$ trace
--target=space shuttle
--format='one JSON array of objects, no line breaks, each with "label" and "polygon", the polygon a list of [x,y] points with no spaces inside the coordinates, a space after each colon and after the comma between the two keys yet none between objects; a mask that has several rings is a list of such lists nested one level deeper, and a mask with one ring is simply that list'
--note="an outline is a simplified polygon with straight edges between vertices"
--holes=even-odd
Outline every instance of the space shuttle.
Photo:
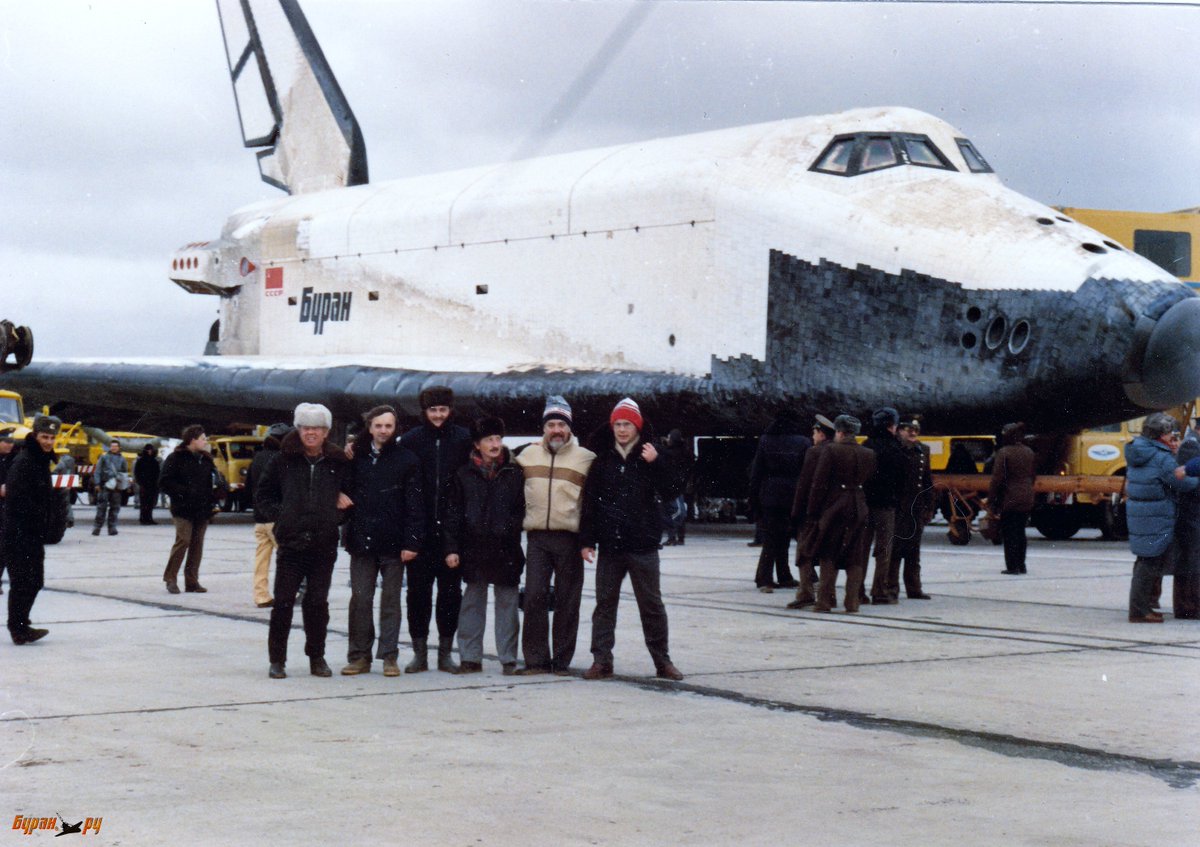
[{"label": "space shuttle", "polygon": [[168,277],[191,294],[219,298],[220,308],[205,354],[188,359],[42,360],[30,355],[3,382],[42,401],[168,412],[205,420],[274,421],[302,402],[322,402],[343,422],[385,401],[416,419],[420,389],[437,383],[454,388],[460,413],[500,415],[513,431],[537,431],[546,394],[566,395],[582,422],[602,422],[620,397],[634,396],[650,420],[694,434],[758,434],[778,412],[866,415],[881,404],[922,416],[927,432],[992,431],[1005,421],[1022,419],[1034,430],[1061,431],[1126,419],[1200,395],[1200,299],[1174,276],[1088,227],[1003,185],[973,141],[942,119],[905,107],[866,108],[632,143],[385,182],[369,182],[364,135],[296,0],[219,0],[218,7],[244,144],[255,151],[262,179],[287,194],[236,210],[215,238],[188,242],[169,258]]}]

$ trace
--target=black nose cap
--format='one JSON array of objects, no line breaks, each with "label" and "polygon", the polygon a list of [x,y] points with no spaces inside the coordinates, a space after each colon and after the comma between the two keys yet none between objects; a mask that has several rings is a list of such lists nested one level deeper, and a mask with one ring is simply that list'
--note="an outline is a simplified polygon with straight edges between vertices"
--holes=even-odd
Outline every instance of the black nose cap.
[{"label": "black nose cap", "polygon": [[1154,408],[1164,408],[1181,403],[1200,395],[1200,297],[1189,297],[1170,307],[1157,322],[1148,341],[1142,363],[1142,405]]}]

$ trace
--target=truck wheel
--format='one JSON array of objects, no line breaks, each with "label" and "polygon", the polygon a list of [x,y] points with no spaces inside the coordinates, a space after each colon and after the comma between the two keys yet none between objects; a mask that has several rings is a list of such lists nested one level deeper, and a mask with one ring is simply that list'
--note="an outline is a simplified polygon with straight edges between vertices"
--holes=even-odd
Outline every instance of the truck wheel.
[{"label": "truck wheel", "polygon": [[1051,540],[1066,540],[1076,535],[1082,525],[1081,517],[1072,509],[1063,508],[1036,510],[1032,517],[1032,523],[1039,533]]},{"label": "truck wheel", "polygon": [[1100,526],[1103,538],[1107,540],[1124,541],[1128,539],[1128,529],[1124,502],[1114,503],[1110,500],[1105,500],[1101,505],[1101,513]]},{"label": "truck wheel", "polygon": [[968,520],[961,518],[954,518],[950,520],[947,536],[951,544],[955,546],[965,546],[970,543],[971,535],[971,528]]}]

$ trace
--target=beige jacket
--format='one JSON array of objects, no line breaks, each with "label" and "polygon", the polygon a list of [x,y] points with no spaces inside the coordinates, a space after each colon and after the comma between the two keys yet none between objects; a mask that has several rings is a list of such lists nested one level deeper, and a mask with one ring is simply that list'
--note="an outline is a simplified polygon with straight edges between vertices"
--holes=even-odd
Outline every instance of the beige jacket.
[{"label": "beige jacket", "polygon": [[581,497],[584,481],[596,455],[580,445],[573,435],[557,453],[551,453],[542,441],[530,444],[520,452],[516,459],[524,474],[526,509],[523,526],[525,530],[548,530],[578,532],[581,514]]}]

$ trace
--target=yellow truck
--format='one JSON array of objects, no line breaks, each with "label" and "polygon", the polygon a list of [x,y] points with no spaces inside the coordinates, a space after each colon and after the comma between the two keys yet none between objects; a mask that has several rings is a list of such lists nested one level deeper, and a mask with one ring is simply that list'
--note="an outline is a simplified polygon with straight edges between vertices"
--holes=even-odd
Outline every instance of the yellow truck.
[{"label": "yellow truck", "polygon": [[1172,212],[1163,213],[1059,207],[1061,211],[1078,221],[1108,236],[1118,244],[1148,259],[1182,280],[1194,289],[1200,287],[1200,257],[1196,254],[1200,245],[1200,207]]},{"label": "yellow truck", "polygon": [[22,396],[12,391],[0,390],[0,435],[8,435],[15,438],[17,429],[25,426],[25,417]]},{"label": "yellow truck", "polygon": [[216,436],[210,439],[210,446],[215,465],[228,484],[228,492],[222,506],[223,511],[244,511],[252,506],[245,494],[246,480],[249,468],[255,454],[262,446],[264,438],[260,436],[243,435],[245,436]]}]

